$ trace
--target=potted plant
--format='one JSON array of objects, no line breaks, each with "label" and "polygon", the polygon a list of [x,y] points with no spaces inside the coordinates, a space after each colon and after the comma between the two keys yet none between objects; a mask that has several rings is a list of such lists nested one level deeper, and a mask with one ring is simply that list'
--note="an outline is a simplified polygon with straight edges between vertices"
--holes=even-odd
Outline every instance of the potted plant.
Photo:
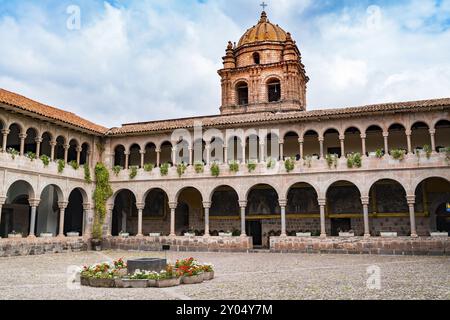
[{"label": "potted plant", "polygon": [[247,163],[247,167],[249,172],[250,173],[256,170],[256,166],[257,166],[255,161],[250,161]]},{"label": "potted plant", "polygon": [[8,238],[12,238],[14,239],[21,238],[23,237],[21,233],[17,233],[14,229],[12,232],[8,234]]},{"label": "potted plant", "polygon": [[117,165],[113,167],[112,170],[115,175],[115,177],[116,175],[117,177],[123,168],[119,165]]},{"label": "potted plant", "polygon": [[19,155],[19,152],[13,148],[9,147],[11,148],[7,148],[7,150],[6,150],[8,154],[10,154],[13,160]]},{"label": "potted plant", "polygon": [[144,164],[144,171],[147,172],[152,172],[153,168],[154,170],[154,165],[151,163],[146,163],[148,164]]},{"label": "potted plant", "polygon": [[392,150],[391,151],[391,155],[394,160],[401,161],[404,159],[406,153],[405,150],[398,149],[394,149]]},{"label": "potted plant", "polygon": [[177,173],[180,178],[183,176],[187,168],[187,167],[185,163],[182,163],[177,165]]},{"label": "potted plant", "polygon": [[192,230],[188,230],[188,232],[185,232],[184,235],[186,237],[193,237],[195,236],[195,232]]},{"label": "potted plant", "polygon": [[177,270],[171,265],[167,265],[166,270],[163,271],[159,273],[156,282],[156,287],[161,288],[171,287],[180,285],[181,281],[181,273]]},{"label": "potted plant", "polygon": [[276,163],[275,159],[271,158],[270,157],[267,161],[267,169],[271,169],[275,168]]},{"label": "potted plant", "polygon": [[168,174],[169,168],[169,164],[167,163],[165,163],[160,166],[160,172],[161,176],[167,176]]},{"label": "potted plant", "polygon": [[375,152],[375,156],[380,159],[384,156],[384,151],[381,149],[377,149]]},{"label": "potted plant", "polygon": [[44,166],[44,167],[48,167],[48,166],[50,163],[50,158],[46,155],[45,154],[41,156],[40,159],[42,162]]},{"label": "potted plant", "polygon": [[202,162],[197,162],[199,161],[195,162],[194,167],[196,173],[199,174],[204,172],[204,163]]},{"label": "potted plant", "polygon": [[138,172],[138,168],[140,167],[136,166],[131,166],[129,169],[129,176],[130,180],[132,180],[136,178]]},{"label": "potted plant", "polygon": [[[137,271],[132,275],[126,278],[122,278],[122,283],[124,288],[147,288],[149,285],[150,272],[146,271],[135,270]],[[151,276],[155,278],[156,279],[155,275]]]},{"label": "potted plant", "polygon": [[219,163],[214,162],[211,166],[210,168],[211,174],[214,177],[218,177],[220,174],[220,168],[218,164]]},{"label": "potted plant", "polygon": [[230,172],[235,173],[237,173],[239,170],[239,164],[235,161],[233,161],[229,163],[229,168]]},{"label": "potted plant", "polygon": [[119,234],[119,237],[124,238],[129,238],[130,234],[129,233],[122,230]]},{"label": "potted plant", "polygon": [[294,170],[295,166],[295,162],[294,158],[287,158],[285,161],[285,168],[287,173],[288,171],[288,173]]},{"label": "potted plant", "polygon": [[338,161],[338,156],[335,154],[327,154],[326,157],[326,161],[329,168],[330,170],[333,166],[336,170],[337,167]]},{"label": "potted plant", "polygon": [[203,278],[205,281],[209,281],[213,279],[214,279],[214,267],[212,264],[208,263],[202,265],[203,273]]},{"label": "potted plant", "polygon": [[203,269],[201,265],[193,258],[188,258],[190,259],[178,260],[175,265],[176,270],[182,275],[181,283],[186,284],[196,284],[200,283],[204,281],[203,274]]}]

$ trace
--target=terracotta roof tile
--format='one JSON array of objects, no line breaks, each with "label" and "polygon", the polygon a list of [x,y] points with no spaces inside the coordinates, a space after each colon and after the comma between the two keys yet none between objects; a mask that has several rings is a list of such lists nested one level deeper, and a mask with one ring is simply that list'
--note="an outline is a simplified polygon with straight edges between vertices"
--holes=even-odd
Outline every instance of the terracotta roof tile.
[{"label": "terracotta roof tile", "polygon": [[105,134],[108,130],[107,128],[93,123],[80,117],[73,113],[42,104],[15,93],[10,92],[0,88],[0,102],[8,105],[14,107],[46,117],[53,120],[61,121],[70,125],[97,133],[98,134]]}]

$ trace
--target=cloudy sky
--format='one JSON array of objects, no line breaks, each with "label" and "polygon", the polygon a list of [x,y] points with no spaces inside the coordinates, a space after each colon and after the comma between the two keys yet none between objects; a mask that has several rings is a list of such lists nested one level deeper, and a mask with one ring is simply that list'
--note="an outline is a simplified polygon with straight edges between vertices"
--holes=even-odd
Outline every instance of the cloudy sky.
[{"label": "cloudy sky", "polygon": [[[220,106],[220,81],[217,73],[228,39],[237,42],[245,30],[257,22],[261,9],[257,0],[131,0],[124,1],[78,0],[0,0],[0,87],[17,92],[39,101],[71,111],[105,126],[119,126],[124,123],[202,115],[217,114]],[[269,19],[292,33],[299,46],[307,72],[311,80],[308,86],[308,110],[398,101],[446,97],[450,97],[450,0],[375,0],[371,1],[329,0],[266,0]],[[81,17],[78,29],[77,7]]]}]

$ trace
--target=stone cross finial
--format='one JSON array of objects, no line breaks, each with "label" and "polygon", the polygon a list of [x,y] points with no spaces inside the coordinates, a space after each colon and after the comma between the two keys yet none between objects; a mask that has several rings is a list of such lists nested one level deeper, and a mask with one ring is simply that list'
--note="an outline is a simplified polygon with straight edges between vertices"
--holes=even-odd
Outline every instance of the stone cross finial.
[{"label": "stone cross finial", "polygon": [[260,5],[263,9],[264,12],[265,10],[265,9],[268,5],[263,1]]}]

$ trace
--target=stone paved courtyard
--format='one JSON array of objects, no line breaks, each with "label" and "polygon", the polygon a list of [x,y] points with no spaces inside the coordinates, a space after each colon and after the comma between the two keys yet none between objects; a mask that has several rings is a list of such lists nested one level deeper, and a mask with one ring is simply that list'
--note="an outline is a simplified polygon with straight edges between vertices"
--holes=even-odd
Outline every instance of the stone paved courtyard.
[{"label": "stone paved courtyard", "polygon": [[[4,258],[0,258],[0,299],[175,299],[368,299],[450,299],[450,257],[340,255],[275,254],[265,253],[244,254],[240,253],[168,253],[168,260],[193,256],[202,262],[210,262],[216,265],[216,279],[202,284],[162,289],[151,288],[145,289],[99,289],[93,288],[69,289],[68,284],[67,268],[72,265],[80,266],[105,261],[109,259],[139,257],[164,257],[164,253],[110,251],[99,253],[91,252]],[[368,278],[367,269],[371,264],[381,268],[381,290],[369,290],[365,284]]]}]

